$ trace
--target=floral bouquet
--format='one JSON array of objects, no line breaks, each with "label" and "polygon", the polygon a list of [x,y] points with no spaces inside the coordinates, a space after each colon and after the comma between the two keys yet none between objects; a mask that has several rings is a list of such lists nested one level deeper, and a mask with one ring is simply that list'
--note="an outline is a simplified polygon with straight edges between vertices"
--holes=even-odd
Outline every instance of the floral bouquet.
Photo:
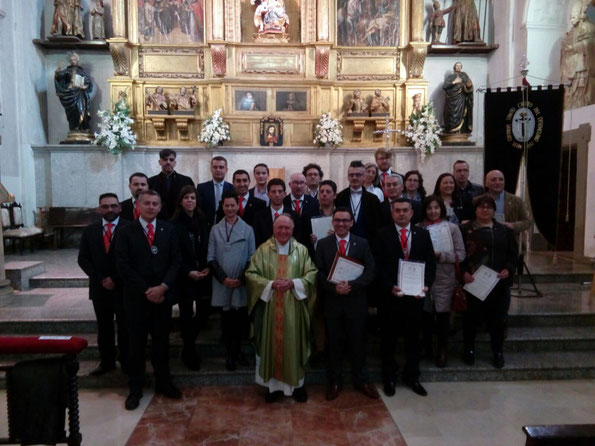
[{"label": "floral bouquet", "polygon": [[106,110],[99,110],[98,114],[101,118],[101,122],[99,125],[99,133],[94,134],[95,138],[94,143],[105,147],[113,154],[117,155],[121,154],[124,149],[134,150],[136,142],[136,136],[131,127],[134,121],[130,116],[130,110],[126,102],[126,94],[121,94],[118,101],[115,104],[113,114]]},{"label": "floral bouquet", "polygon": [[231,139],[229,125],[223,121],[222,116],[221,118],[222,109],[218,109],[205,121],[198,139],[202,142],[209,144],[209,146],[216,146]]},{"label": "floral bouquet", "polygon": [[441,129],[435,118],[432,101],[427,104],[422,106],[420,110],[412,112],[410,116],[410,122],[406,130],[402,132],[406,137],[409,143],[413,143],[414,149],[419,152],[423,161],[426,155],[434,154],[437,147],[441,147],[442,143],[438,135],[441,133]]},{"label": "floral bouquet", "polygon": [[318,145],[318,147],[329,146],[336,147],[343,143],[342,132],[342,126],[337,119],[332,118],[330,113],[323,113],[316,127],[313,143]]}]

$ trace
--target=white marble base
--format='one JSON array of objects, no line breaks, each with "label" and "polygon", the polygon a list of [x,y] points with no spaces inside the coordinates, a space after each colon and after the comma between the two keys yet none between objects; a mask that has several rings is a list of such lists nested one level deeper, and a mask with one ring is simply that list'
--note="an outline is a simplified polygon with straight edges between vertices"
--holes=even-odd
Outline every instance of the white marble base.
[{"label": "white marble base", "polygon": [[[85,145],[33,145],[37,206],[96,206],[98,196],[105,192],[114,192],[122,199],[129,198],[128,179],[130,174],[139,171],[151,176],[159,172],[158,153],[163,147],[138,147],[133,151],[128,151],[119,156],[113,155],[102,147]],[[245,169],[251,173],[255,164],[262,162],[277,168],[285,167],[286,179],[293,173],[302,171],[303,166],[311,162],[319,164],[323,170],[325,179],[332,179],[337,182],[339,190],[347,186],[347,167],[352,160],[361,160],[365,163],[374,161],[374,148],[354,148],[320,149],[309,147],[276,148],[260,147],[233,147],[223,146],[212,149],[203,147],[173,147],[178,153],[176,170],[191,177],[196,183],[210,180],[210,159],[217,155],[225,156],[229,162],[228,182],[236,169]],[[398,147],[390,149],[393,159],[392,166],[401,173],[418,168],[423,174],[426,191],[432,193],[436,179],[442,172],[451,172],[454,161],[461,159],[467,160],[470,165],[472,182],[482,183],[483,169],[483,147],[444,147],[421,163],[416,153],[409,147]]]}]

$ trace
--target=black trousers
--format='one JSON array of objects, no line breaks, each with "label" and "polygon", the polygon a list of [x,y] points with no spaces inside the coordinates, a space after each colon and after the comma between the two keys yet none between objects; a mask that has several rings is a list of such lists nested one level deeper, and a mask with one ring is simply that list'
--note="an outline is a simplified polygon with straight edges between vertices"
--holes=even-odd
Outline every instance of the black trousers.
[{"label": "black trousers", "polygon": [[483,302],[475,297],[467,293],[467,310],[464,314],[463,321],[463,335],[465,348],[473,350],[475,346],[475,338],[478,325],[484,320],[487,324],[490,337],[491,348],[493,353],[502,352],[503,348],[506,319],[510,302],[510,290],[506,287],[496,287]]},{"label": "black trousers", "polygon": [[[97,323],[97,340],[101,364],[108,367],[115,364],[117,358],[124,369],[127,367],[129,352],[129,342],[127,325],[123,307],[123,298],[122,291],[108,291],[107,289],[103,295],[95,297],[92,301]],[[115,342],[116,336],[116,330],[114,326],[114,317],[117,325],[117,339],[119,354],[118,356]]]},{"label": "black trousers", "polygon": [[171,319],[171,305],[167,303],[155,304],[150,302],[143,296],[128,296],[124,295],[124,308],[129,327],[130,351],[129,368],[129,387],[133,391],[142,389],[145,377],[145,351],[149,333],[151,337],[151,361],[157,382],[164,382],[170,379],[169,364],[169,338]]},{"label": "black trousers", "polygon": [[424,311],[422,320],[423,332],[423,346],[426,350],[428,352],[432,350],[432,342],[433,334],[436,333],[437,343],[437,349],[443,349],[447,346],[450,329],[450,312],[430,312]]},{"label": "black trousers", "polygon": [[222,336],[227,355],[235,359],[236,359],[240,352],[242,340],[245,336],[248,322],[247,312],[247,308],[239,308],[237,309],[231,309],[222,311]]},{"label": "black trousers", "polygon": [[327,338],[328,342],[328,356],[327,377],[330,384],[342,384],[343,356],[346,350],[350,352],[351,360],[351,369],[353,384],[358,385],[363,384],[369,381],[369,378],[366,361],[365,341],[367,313],[352,317],[344,313],[335,317],[325,317]]},{"label": "black trousers", "polygon": [[210,299],[195,297],[180,297],[178,302],[179,310],[179,316],[180,330],[183,341],[183,346],[184,350],[190,349],[194,348],[196,339],[201,330],[205,327],[211,311]]},{"label": "black trousers", "polygon": [[396,381],[398,368],[395,358],[396,343],[399,335],[403,335],[404,341],[406,362],[403,368],[402,377],[404,381],[417,381],[420,374],[419,368],[420,356],[420,334],[424,299],[416,298],[412,296],[395,297],[391,295],[383,298],[378,310],[381,323],[381,351],[383,380]]}]

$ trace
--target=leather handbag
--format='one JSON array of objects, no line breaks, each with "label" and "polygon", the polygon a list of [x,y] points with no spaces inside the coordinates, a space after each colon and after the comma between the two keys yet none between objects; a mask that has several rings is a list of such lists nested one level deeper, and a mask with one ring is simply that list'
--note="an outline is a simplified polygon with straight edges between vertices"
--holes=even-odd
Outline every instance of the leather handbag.
[{"label": "leather handbag", "polygon": [[461,313],[467,311],[467,298],[462,286],[460,285],[461,275],[460,266],[459,262],[458,257],[455,252],[455,276],[457,280],[458,285],[454,288],[452,297],[451,302],[451,309],[456,312]]}]

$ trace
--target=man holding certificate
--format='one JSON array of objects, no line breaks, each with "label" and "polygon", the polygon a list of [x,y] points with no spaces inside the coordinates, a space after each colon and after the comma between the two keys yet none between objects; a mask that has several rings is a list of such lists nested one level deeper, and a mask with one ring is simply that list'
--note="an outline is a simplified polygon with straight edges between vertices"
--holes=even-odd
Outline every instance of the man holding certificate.
[{"label": "man holding certificate", "polygon": [[413,210],[409,200],[400,198],[392,202],[392,217],[394,223],[380,230],[374,244],[374,251],[377,268],[378,288],[381,294],[378,311],[381,322],[381,350],[384,391],[387,396],[394,396],[398,368],[394,357],[397,337],[400,332],[404,337],[406,362],[402,374],[403,383],[419,395],[426,396],[427,392],[419,381],[420,342],[419,338],[425,294],[434,282],[436,267],[436,260],[429,232],[425,229],[411,225]]},{"label": "man holding certificate", "polygon": [[342,388],[343,339],[345,339],[351,351],[351,370],[354,387],[370,398],[377,399],[379,395],[375,387],[369,380],[365,354],[365,328],[367,312],[366,287],[373,282],[375,274],[374,258],[366,240],[354,234],[350,234],[350,230],[354,223],[353,215],[347,207],[340,207],[333,212],[332,223],[335,233],[318,241],[316,252],[316,262],[318,269],[318,281],[321,292],[323,314],[326,322],[329,356],[327,373],[328,383],[326,400],[335,400]]}]

